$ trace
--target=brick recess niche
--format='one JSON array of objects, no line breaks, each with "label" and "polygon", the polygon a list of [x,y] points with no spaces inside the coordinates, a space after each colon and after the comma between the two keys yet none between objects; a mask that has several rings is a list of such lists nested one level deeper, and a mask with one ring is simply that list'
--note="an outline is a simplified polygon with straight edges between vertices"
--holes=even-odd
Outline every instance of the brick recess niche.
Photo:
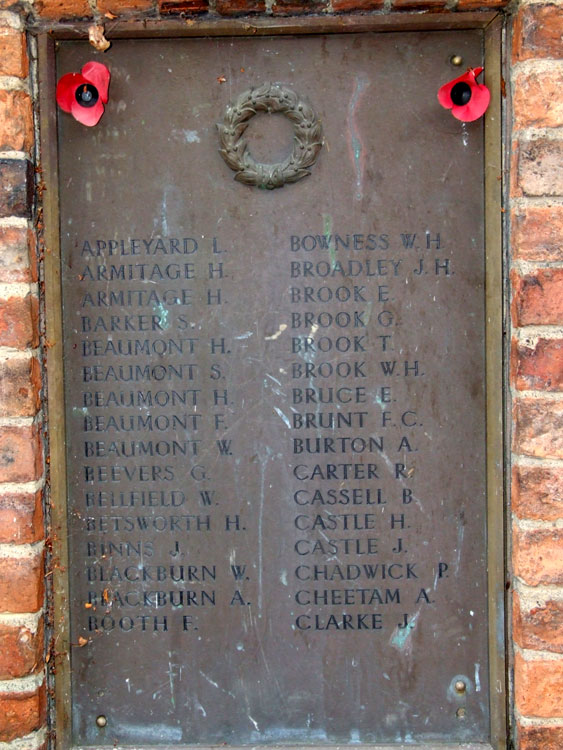
[{"label": "brick recess niche", "polygon": [[115,16],[137,19],[251,14],[288,15],[372,12],[401,14],[407,11],[453,13],[495,8],[508,14],[507,116],[509,121],[510,187],[506,210],[511,289],[511,351],[510,374],[512,421],[507,425],[512,445],[509,581],[513,605],[509,638],[513,716],[511,735],[514,750],[560,750],[563,746],[563,120],[563,3],[535,1],[506,4],[501,0],[151,0],[36,0],[32,2],[0,2],[0,750],[35,750],[49,746],[46,674],[56,659],[43,634],[49,609],[45,596],[45,580],[49,578],[49,531],[44,522],[43,498],[48,479],[48,410],[43,397],[44,353],[49,344],[41,334],[41,257],[48,251],[36,237],[41,235],[41,179],[34,130],[33,40],[25,28],[78,20],[101,24]]}]

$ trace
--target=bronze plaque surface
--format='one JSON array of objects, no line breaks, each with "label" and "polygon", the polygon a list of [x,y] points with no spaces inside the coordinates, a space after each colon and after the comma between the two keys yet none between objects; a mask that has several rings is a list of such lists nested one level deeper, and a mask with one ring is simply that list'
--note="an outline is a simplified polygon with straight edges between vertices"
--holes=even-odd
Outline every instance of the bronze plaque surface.
[{"label": "bronze plaque surface", "polygon": [[[77,745],[306,744],[487,741],[489,735],[484,368],[483,126],[458,122],[436,102],[438,87],[459,73],[448,61],[456,53],[472,66],[482,65],[482,33],[469,31],[192,40],[117,41],[101,59],[111,70],[110,100],[100,124],[90,129],[59,112],[59,128],[71,606],[73,742]],[[268,83],[283,86],[312,108],[325,139],[307,177],[273,190],[241,184],[220,154],[219,124],[241,93]],[[296,123],[284,113],[253,115],[245,136],[255,161],[282,163],[291,152]],[[60,44],[57,75],[79,70],[93,53],[86,43]]]}]

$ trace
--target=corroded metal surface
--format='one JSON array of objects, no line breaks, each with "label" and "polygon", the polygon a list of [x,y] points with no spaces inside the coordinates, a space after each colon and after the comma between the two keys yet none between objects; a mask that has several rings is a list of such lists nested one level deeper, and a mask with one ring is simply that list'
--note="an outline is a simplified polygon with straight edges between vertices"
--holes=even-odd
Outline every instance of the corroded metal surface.
[{"label": "corroded metal surface", "polygon": [[[448,61],[457,53],[474,66],[482,62],[480,32],[117,42],[103,58],[112,71],[110,102],[99,126],[88,130],[61,113],[59,137],[64,309],[74,743],[79,744],[305,744],[487,741],[489,712],[486,550],[483,176],[482,123],[458,124],[435,100],[438,86],[457,74]],[[326,142],[308,179],[271,192],[236,183],[218,151],[216,124],[237,93],[273,80],[306,96],[321,121]],[[254,116],[246,134],[259,161],[281,162],[292,147],[285,117]],[[85,44],[66,43],[59,50],[59,75],[80,68],[92,54]]]}]

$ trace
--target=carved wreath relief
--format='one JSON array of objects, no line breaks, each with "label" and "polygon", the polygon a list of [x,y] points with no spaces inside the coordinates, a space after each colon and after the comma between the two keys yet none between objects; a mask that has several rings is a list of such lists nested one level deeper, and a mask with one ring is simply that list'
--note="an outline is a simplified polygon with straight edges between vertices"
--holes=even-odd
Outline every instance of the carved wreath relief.
[{"label": "carved wreath relief", "polygon": [[[229,167],[236,172],[235,180],[251,186],[268,189],[282,187],[287,183],[293,183],[310,174],[310,168],[315,162],[322,145],[322,127],[311,106],[290,89],[274,83],[267,83],[257,88],[252,88],[244,92],[232,103],[227,106],[223,122],[217,125],[219,131],[222,148],[219,152]],[[281,113],[287,116],[294,125],[294,137],[292,154],[282,162],[271,164],[256,162],[248,148],[248,143],[243,136],[251,118],[258,112]]]}]

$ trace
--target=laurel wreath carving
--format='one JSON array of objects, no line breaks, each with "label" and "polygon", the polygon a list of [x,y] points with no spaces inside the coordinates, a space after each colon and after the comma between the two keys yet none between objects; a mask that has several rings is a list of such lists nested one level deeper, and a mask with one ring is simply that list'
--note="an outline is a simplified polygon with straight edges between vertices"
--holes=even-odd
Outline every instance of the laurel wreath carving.
[{"label": "laurel wreath carving", "polygon": [[[237,173],[234,179],[245,184],[271,190],[300,180],[310,174],[310,168],[315,162],[323,143],[321,125],[309,103],[302,99],[292,90],[275,83],[267,83],[257,88],[252,88],[244,92],[233,102],[227,106],[223,122],[217,125],[222,147],[219,152],[229,167]],[[294,137],[292,153],[282,162],[271,164],[256,162],[249,150],[247,141],[243,136],[251,118],[259,112],[282,113],[294,124]]]}]

